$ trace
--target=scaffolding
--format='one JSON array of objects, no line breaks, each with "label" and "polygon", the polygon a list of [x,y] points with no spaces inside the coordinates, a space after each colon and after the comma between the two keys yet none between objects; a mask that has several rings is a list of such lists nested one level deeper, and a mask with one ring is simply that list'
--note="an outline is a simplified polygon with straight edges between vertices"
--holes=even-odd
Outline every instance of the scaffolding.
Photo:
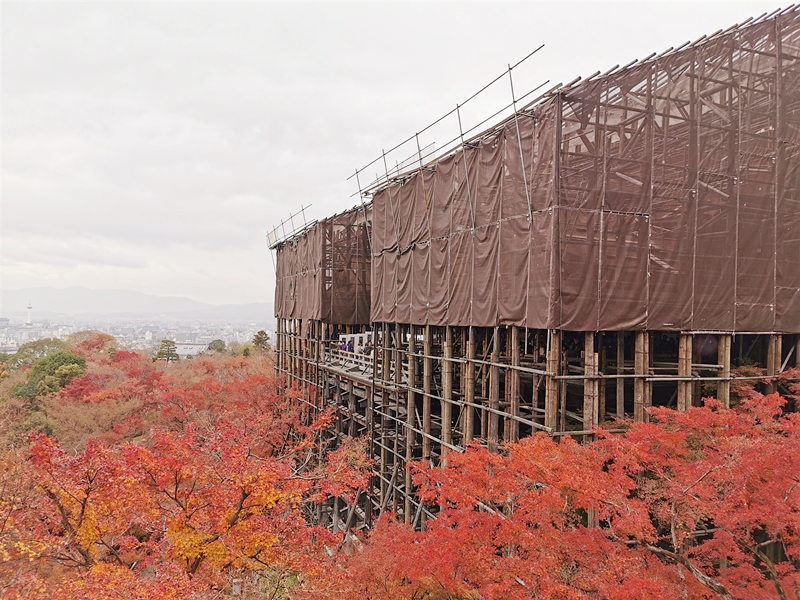
[{"label": "scaffolding", "polygon": [[[780,391],[780,374],[800,363],[800,10],[790,7],[635,63],[565,85],[519,108],[512,92],[513,114],[428,161],[421,151],[414,169],[388,171],[365,189],[372,201],[343,214],[358,221],[358,251],[347,251],[343,278],[326,278],[337,241],[355,237],[326,236],[324,223],[315,225],[278,247],[278,366],[314,411],[334,406],[338,414],[333,436],[367,436],[376,467],[370,486],[348,504],[338,499],[325,508],[333,528],[367,527],[375,516],[390,509],[417,526],[432,514],[414,495],[409,461],[447,462],[447,455],[476,442],[492,448],[537,432],[591,438],[593,427],[624,428],[625,419],[646,420],[650,406],[692,407],[711,394],[729,407],[732,385],[741,380],[757,382],[765,392]],[[367,356],[341,348],[338,335],[372,329],[375,346]]]}]

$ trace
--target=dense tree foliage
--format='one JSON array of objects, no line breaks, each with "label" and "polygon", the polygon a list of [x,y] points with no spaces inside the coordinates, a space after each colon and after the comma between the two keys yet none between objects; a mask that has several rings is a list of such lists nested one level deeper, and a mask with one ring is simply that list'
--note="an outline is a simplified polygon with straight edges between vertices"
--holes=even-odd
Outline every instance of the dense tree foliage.
[{"label": "dense tree foliage", "polygon": [[[346,444],[330,452],[318,448],[319,432],[330,416],[312,420],[295,400],[276,394],[278,381],[262,359],[213,356],[173,364],[153,363],[145,356],[119,350],[109,354],[107,340],[97,338],[72,349],[85,353],[86,373],[46,396],[51,434],[7,434],[0,474],[0,593],[6,598],[209,598],[247,591],[254,597],[271,597],[274,592],[298,585],[300,575],[312,572],[326,556],[324,547],[337,545],[332,534],[308,524],[303,512],[308,503],[331,494],[346,495],[365,483],[366,464],[359,444]],[[2,408],[7,422],[21,415],[24,408],[8,396]],[[59,363],[56,352],[49,362]]]},{"label": "dense tree foliage", "polygon": [[[713,398],[685,413],[653,408],[651,423],[632,423],[624,435],[606,435],[599,429],[593,444],[539,434],[491,453],[476,444],[463,453],[449,453],[448,467],[414,464],[416,491],[438,517],[416,532],[383,513],[373,531],[347,540],[312,525],[312,503],[333,495],[349,497],[365,486],[370,464],[356,441],[331,448],[319,446],[332,414],[309,415],[293,391],[281,396],[269,354],[255,350],[250,356],[213,354],[170,363],[116,348],[112,337],[94,332],[51,347],[0,382],[0,596],[13,599],[212,598],[235,596],[252,598],[367,599],[666,598],[747,600],[800,598],[800,417],[786,405],[797,406],[797,372],[790,372],[775,395],[741,381],[735,387],[736,409],[726,410]],[[36,380],[35,402],[18,390]]]},{"label": "dense tree foliage", "polygon": [[786,400],[777,394],[763,395],[749,387],[737,410],[726,410],[713,398],[687,412],[652,409],[652,423],[634,423],[626,435],[603,435],[593,444],[580,445],[567,436],[559,442],[540,433],[493,454],[475,445],[463,454],[450,454],[448,468],[416,464],[418,493],[439,512],[424,532],[416,532],[390,518],[382,518],[366,544],[338,557],[340,568],[323,589],[328,590],[338,583],[340,596],[379,599],[412,598],[610,598],[718,598],[747,600],[800,598],[800,415],[781,412]]}]

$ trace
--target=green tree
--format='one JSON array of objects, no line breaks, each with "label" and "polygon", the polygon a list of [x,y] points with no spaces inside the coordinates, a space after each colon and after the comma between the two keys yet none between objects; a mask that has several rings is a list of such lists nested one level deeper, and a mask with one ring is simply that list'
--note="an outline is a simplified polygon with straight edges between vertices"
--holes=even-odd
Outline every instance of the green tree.
[{"label": "green tree", "polygon": [[239,346],[234,349],[232,353],[235,356],[240,356],[249,357],[251,354],[254,348],[253,344],[251,342],[247,342]]},{"label": "green tree", "polygon": [[269,347],[269,343],[270,336],[263,330],[259,330],[253,338],[252,343],[254,347],[263,352],[267,351]]},{"label": "green tree", "polygon": [[179,357],[177,353],[177,347],[175,342],[171,340],[162,340],[160,348],[155,357],[157,359],[163,359],[169,362],[177,361]]},{"label": "green tree", "polygon": [[226,344],[223,340],[219,339],[215,339],[208,345],[208,349],[217,352],[224,353],[226,350]]},{"label": "green tree", "polygon": [[64,341],[57,339],[47,338],[26,343],[19,347],[17,352],[8,356],[5,361],[7,371],[17,369],[23,366],[32,364],[39,359],[52,353],[60,350],[64,350],[67,346]]},{"label": "green tree", "polygon": [[84,375],[86,366],[86,359],[67,350],[59,350],[35,361],[27,375],[26,381],[15,384],[10,391],[11,396],[28,398],[32,400],[38,396],[42,396],[59,390],[74,379]]}]

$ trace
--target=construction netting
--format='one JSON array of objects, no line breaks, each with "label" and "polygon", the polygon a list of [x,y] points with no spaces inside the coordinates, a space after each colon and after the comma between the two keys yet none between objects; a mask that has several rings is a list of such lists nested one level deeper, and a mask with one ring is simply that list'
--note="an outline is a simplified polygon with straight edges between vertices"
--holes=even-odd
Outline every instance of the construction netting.
[{"label": "construction netting", "polygon": [[328,323],[349,324],[366,324],[370,322],[370,257],[368,224],[370,219],[370,208],[366,206],[353,209],[317,222],[298,235],[277,246],[275,309],[277,318],[321,320]]},{"label": "construction netting", "polygon": [[792,10],[563,90],[538,105],[522,112],[448,156],[374,193],[373,205],[371,320],[436,325],[511,325],[572,330],[632,330],[800,331],[800,21]]}]

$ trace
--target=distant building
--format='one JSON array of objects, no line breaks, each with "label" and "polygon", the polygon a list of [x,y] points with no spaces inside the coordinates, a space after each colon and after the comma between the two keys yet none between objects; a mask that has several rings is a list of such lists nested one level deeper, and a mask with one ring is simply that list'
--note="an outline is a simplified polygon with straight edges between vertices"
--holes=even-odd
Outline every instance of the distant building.
[{"label": "distant building", "polygon": [[195,356],[204,352],[207,348],[207,344],[183,343],[176,343],[176,352],[181,359]]}]

